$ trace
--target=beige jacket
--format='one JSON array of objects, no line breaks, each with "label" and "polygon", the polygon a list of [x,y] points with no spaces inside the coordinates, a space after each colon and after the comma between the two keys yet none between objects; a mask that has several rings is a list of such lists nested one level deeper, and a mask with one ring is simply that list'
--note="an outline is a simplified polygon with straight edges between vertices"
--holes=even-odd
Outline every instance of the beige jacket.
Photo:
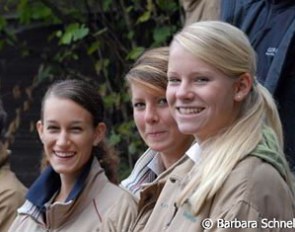
[{"label": "beige jacket", "polygon": [[[44,231],[56,232],[60,231],[67,232],[82,232],[108,231],[102,229],[104,224],[108,224],[110,220],[116,231],[122,232],[127,231],[130,225],[134,220],[136,216],[136,203],[131,194],[109,182],[102,169],[96,159],[94,159],[83,189],[76,199],[63,203],[47,204],[45,213],[37,215],[32,212],[30,202],[27,201],[19,211],[18,216],[9,230],[11,232],[39,232]],[[124,219],[119,221],[114,221],[113,218],[114,213],[118,213],[117,211],[113,211],[114,208],[118,209],[120,214],[124,215]]]},{"label": "beige jacket", "polygon": [[27,191],[26,187],[21,183],[15,175],[10,169],[8,163],[0,168],[0,232],[7,232],[11,224],[15,218],[17,214],[17,209],[24,203],[25,199],[25,195]]},{"label": "beige jacket", "polygon": [[175,169],[185,169],[188,171],[191,169],[194,163],[187,155],[185,155],[172,166],[160,175],[159,175],[157,179],[151,183],[145,185],[142,190],[140,194],[140,200],[138,204],[138,214],[137,218],[130,231],[135,232],[142,231],[146,224],[153,210],[158,204],[159,201],[163,196],[162,192],[163,188],[166,189],[166,185],[168,185],[172,178],[178,177],[178,173],[175,173]]},{"label": "beige jacket", "polygon": [[[164,231],[175,232],[184,231],[184,232],[219,231],[294,231],[294,228],[265,228],[271,220],[285,221],[294,220],[294,198],[288,186],[280,174],[273,166],[254,156],[248,156],[237,165],[213,199],[206,203],[201,210],[200,214],[196,217],[191,214],[190,211],[182,207],[178,209],[174,204],[175,200],[182,188],[181,182],[181,178],[175,178],[170,180],[163,190],[161,195],[143,231],[148,232],[155,231],[159,232]],[[222,221],[217,229],[217,221],[226,220],[232,222],[236,220],[248,222],[253,220],[253,223],[244,230],[240,228],[222,228]],[[214,223],[211,229],[205,230],[202,226],[202,221],[209,218]],[[186,170],[179,167],[178,175],[185,174]],[[254,228],[257,221],[257,227],[261,226],[264,228]]]},{"label": "beige jacket", "polygon": [[220,11],[220,1],[222,0],[180,0],[180,2],[184,10],[185,14],[185,25],[188,25],[198,21],[209,20],[217,20],[219,19]]}]

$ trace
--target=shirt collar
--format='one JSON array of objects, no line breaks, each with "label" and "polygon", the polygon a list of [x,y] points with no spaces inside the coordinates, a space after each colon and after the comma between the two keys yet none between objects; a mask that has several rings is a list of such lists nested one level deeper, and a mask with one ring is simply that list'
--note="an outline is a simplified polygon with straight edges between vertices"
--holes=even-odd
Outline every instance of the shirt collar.
[{"label": "shirt collar", "polygon": [[[48,166],[33,184],[30,188],[27,194],[26,198],[36,206],[39,210],[43,210],[45,203],[49,201],[52,197],[60,188],[61,183],[59,174],[55,172],[51,166]],[[82,190],[84,186],[85,181],[89,173],[93,158],[92,157],[86,165],[77,180],[74,186],[66,200],[67,202],[76,198]]]},{"label": "shirt collar", "polygon": [[194,143],[186,152],[186,154],[190,159],[196,163],[198,163],[200,161],[200,157],[201,149],[198,143]]},{"label": "shirt collar", "polygon": [[165,168],[160,156],[159,153],[156,153],[156,154],[152,159],[147,166],[148,166],[148,168],[158,176],[159,175],[166,170],[165,169]]}]

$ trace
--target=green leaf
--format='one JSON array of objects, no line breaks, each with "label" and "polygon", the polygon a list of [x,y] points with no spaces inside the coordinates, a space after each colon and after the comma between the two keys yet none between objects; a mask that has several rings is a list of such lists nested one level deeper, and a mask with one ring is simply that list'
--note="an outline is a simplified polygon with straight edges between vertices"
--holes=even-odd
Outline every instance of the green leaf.
[{"label": "green leaf", "polygon": [[17,11],[19,15],[20,21],[20,23],[27,24],[30,22],[31,16],[31,9],[29,5],[28,6],[28,1],[26,0],[21,0],[17,7]]},{"label": "green leaf", "polygon": [[104,0],[103,2],[102,0],[103,6],[103,11],[107,11],[110,10],[110,5],[111,7],[112,0]]},{"label": "green leaf", "polygon": [[127,13],[133,12],[131,11],[134,10],[134,6],[130,6],[125,9]]},{"label": "green leaf", "polygon": [[60,42],[62,42],[60,43],[66,45],[71,43],[73,35],[71,32],[65,32],[61,38]]},{"label": "green leaf", "polygon": [[166,42],[169,37],[170,37],[172,32],[171,33],[171,28],[168,26],[162,26],[164,27],[156,28],[155,29],[153,33],[153,36],[154,40],[157,44],[161,44]]},{"label": "green leaf", "polygon": [[[75,41],[83,39],[84,37],[88,35],[89,31],[89,28],[86,28],[85,25],[81,25],[81,26],[77,23],[72,23],[66,27],[65,31],[61,37],[60,42],[61,44],[68,45],[73,41],[75,42]],[[60,33],[59,34],[60,36]]]},{"label": "green leaf", "polygon": [[150,11],[146,11],[138,18],[137,23],[140,23],[145,22],[149,20],[151,16],[151,12]]},{"label": "green leaf", "polygon": [[101,45],[100,46],[101,42],[100,41],[96,41],[94,42],[89,46],[87,50],[87,54],[90,55],[97,51],[100,47]]},{"label": "green leaf", "polygon": [[32,7],[32,9],[31,18],[37,20],[50,18],[52,15],[51,9],[50,9],[42,4],[43,5],[39,4]]},{"label": "green leaf", "polygon": [[118,144],[121,140],[121,136],[120,136],[116,134],[112,131],[110,136],[109,139],[110,144],[113,145],[113,146]]},{"label": "green leaf", "polygon": [[97,74],[99,74],[102,70],[103,72],[105,68],[106,69],[109,64],[109,59],[102,59],[98,60],[95,64],[95,69]]},{"label": "green leaf", "polygon": [[165,10],[172,12],[176,11],[177,10],[178,10],[177,4],[173,1],[161,0],[157,0],[157,4],[160,8],[161,9],[167,11]]},{"label": "green leaf", "polygon": [[134,128],[134,124],[133,119],[132,121],[121,123],[118,128],[118,130],[119,134],[130,137],[131,136],[133,132],[132,129]]},{"label": "green leaf", "polygon": [[145,49],[144,47],[136,47],[132,49],[131,52],[128,53],[127,58],[127,59],[131,60],[135,60],[142,54]]},{"label": "green leaf", "polygon": [[60,38],[62,36],[62,32],[63,31],[59,30],[57,31],[56,32],[56,36]]},{"label": "green leaf", "polygon": [[89,28],[86,28],[85,25],[81,25],[81,27],[74,30],[73,33],[73,41],[81,40],[82,39],[88,35],[89,33]]}]

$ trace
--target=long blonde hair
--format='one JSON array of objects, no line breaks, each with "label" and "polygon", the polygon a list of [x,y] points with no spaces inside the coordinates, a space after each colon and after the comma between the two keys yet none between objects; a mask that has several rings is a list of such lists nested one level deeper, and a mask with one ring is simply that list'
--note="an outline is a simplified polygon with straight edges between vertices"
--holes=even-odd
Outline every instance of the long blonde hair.
[{"label": "long blonde hair", "polygon": [[[193,54],[197,58],[202,60],[216,68],[230,78],[237,78],[248,72],[253,78],[253,85],[251,90],[242,103],[240,111],[236,120],[232,125],[218,134],[200,144],[202,151],[202,160],[200,164],[195,166],[191,172],[191,177],[181,194],[178,201],[179,204],[189,203],[193,212],[195,216],[199,211],[205,202],[213,197],[221,187],[237,163],[252,152],[262,139],[262,131],[263,127],[268,126],[273,132],[277,140],[278,153],[282,155],[282,159],[285,160],[283,149],[283,141],[282,128],[275,102],[269,92],[263,86],[259,84],[255,78],[256,64],[255,52],[252,47],[245,34],[235,27],[223,22],[213,21],[206,21],[202,22],[198,22],[186,27],[175,36],[172,43],[176,42]],[[288,168],[286,180],[291,189],[291,176],[290,171]]]}]

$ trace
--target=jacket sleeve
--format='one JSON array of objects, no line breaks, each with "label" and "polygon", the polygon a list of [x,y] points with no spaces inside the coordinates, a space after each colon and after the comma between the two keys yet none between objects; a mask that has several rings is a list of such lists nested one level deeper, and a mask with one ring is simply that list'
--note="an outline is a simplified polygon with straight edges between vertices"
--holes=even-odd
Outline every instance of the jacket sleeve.
[{"label": "jacket sleeve", "polygon": [[13,190],[9,189],[6,190],[0,193],[0,231],[3,232],[8,230],[9,226],[11,225],[17,214],[17,208],[23,203],[24,199],[22,196]]},{"label": "jacket sleeve", "polygon": [[137,214],[137,205],[136,201],[131,194],[127,193],[118,199],[116,203],[112,206],[112,208],[108,210],[105,216],[102,221],[102,231],[111,232],[127,232],[131,230],[131,227],[135,221]]}]

